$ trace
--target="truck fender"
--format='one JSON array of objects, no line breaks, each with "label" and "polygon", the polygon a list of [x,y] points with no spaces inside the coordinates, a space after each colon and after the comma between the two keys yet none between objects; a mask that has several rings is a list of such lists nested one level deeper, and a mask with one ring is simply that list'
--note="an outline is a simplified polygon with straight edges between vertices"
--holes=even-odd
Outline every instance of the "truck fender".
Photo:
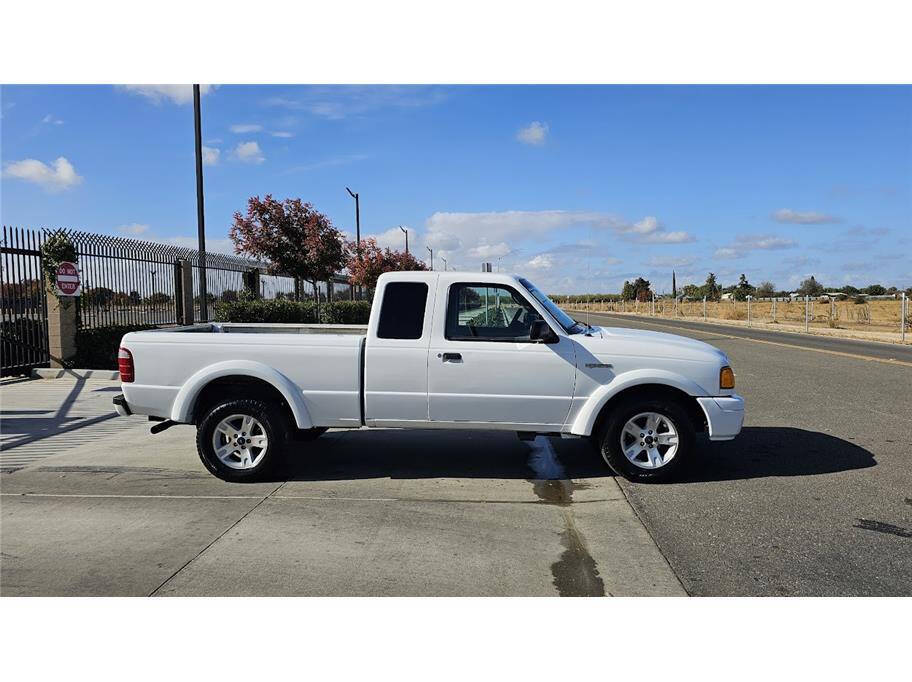
[{"label": "truck fender", "polygon": [[615,376],[611,382],[600,387],[593,392],[586,401],[575,417],[571,427],[570,433],[575,435],[590,436],[602,409],[609,400],[622,391],[640,385],[666,385],[680,390],[692,396],[702,396],[707,394],[699,385],[683,376],[666,370],[645,369],[631,371]]},{"label": "truck fender", "polygon": [[228,376],[247,376],[265,381],[281,393],[290,407],[298,429],[309,429],[314,426],[301,393],[287,377],[273,368],[260,362],[241,360],[219,362],[208,366],[195,373],[184,383],[173,402],[171,412],[171,420],[183,423],[189,423],[196,399],[205,386],[215,379]]}]

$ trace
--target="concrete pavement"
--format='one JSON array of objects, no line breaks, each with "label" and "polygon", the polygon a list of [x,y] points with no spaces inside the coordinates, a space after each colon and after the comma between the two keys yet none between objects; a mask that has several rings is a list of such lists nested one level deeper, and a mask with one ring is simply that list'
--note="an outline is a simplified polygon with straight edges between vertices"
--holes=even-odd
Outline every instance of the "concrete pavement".
[{"label": "concrete pavement", "polygon": [[[113,383],[106,386],[60,379],[2,384],[4,438],[14,446],[1,455],[16,463],[0,474],[1,540],[0,595],[553,595],[683,595],[684,590],[615,482],[584,442],[538,439],[530,445],[508,433],[393,431],[330,432],[313,443],[293,445],[286,475],[271,483],[228,484],[211,477],[197,460],[193,427],[176,427],[152,437],[143,418],[114,418],[118,432],[105,431]],[[32,460],[14,459],[17,449],[57,438],[60,452],[32,454]],[[96,410],[81,429],[66,419]],[[53,405],[62,397],[72,405],[62,418]],[[26,408],[45,421],[27,422]],[[21,432],[9,433],[7,422]]]}]

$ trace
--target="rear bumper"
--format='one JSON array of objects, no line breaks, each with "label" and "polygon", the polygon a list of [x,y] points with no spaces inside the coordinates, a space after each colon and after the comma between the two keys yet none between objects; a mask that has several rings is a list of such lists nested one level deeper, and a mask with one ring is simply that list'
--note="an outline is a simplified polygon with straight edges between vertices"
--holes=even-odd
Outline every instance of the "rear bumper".
[{"label": "rear bumper", "polygon": [[133,414],[123,394],[119,394],[114,396],[112,401],[114,405],[115,410],[119,416],[129,416]]},{"label": "rear bumper", "polygon": [[742,396],[734,395],[723,397],[702,397],[697,399],[706,417],[708,433],[710,440],[717,441],[730,440],[737,436],[742,427],[744,418],[744,402]]}]

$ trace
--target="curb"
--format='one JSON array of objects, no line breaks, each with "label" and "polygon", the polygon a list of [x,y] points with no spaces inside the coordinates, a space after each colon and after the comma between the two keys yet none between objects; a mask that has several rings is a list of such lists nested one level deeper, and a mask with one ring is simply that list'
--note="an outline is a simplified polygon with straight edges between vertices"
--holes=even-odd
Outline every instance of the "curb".
[{"label": "curb", "polygon": [[86,379],[118,380],[120,376],[118,371],[91,369],[68,369],[46,368],[33,368],[30,373],[31,378],[40,379],[52,379],[63,378]]}]

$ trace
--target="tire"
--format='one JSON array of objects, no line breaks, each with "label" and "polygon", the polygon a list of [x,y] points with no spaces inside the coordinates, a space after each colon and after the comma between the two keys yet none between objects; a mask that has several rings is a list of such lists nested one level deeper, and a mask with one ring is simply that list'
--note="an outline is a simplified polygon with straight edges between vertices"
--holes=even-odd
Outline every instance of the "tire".
[{"label": "tire", "polygon": [[[614,410],[605,422],[597,441],[599,450],[604,460],[615,473],[631,481],[646,482],[662,482],[673,480],[689,462],[695,448],[695,434],[693,425],[684,407],[676,401],[658,397],[653,399],[642,398]],[[677,436],[674,451],[671,445],[672,432]],[[625,449],[629,453],[635,453],[633,460],[625,454]]]},{"label": "tire", "polygon": [[[277,404],[258,399],[230,399],[217,404],[210,409],[198,423],[197,436],[197,447],[200,458],[207,470],[220,479],[231,482],[251,482],[265,479],[275,471],[283,457],[285,444],[288,438],[289,427],[287,418]],[[221,442],[224,447],[217,449],[216,442]]]}]

